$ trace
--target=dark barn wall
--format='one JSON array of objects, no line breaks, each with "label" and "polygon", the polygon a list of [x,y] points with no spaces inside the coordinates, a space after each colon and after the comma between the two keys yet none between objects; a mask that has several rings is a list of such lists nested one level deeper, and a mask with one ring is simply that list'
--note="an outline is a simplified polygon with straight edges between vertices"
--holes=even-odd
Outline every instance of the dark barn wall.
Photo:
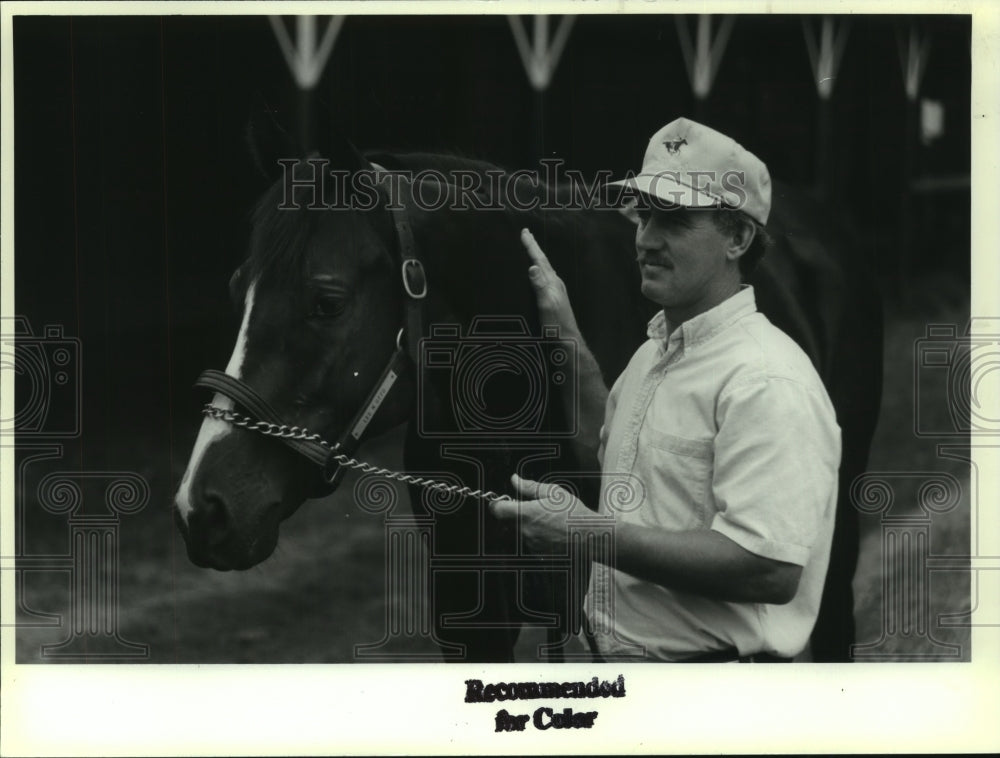
[{"label": "dark barn wall", "polygon": [[[152,464],[165,480],[180,467],[193,438],[201,399],[189,387],[201,368],[225,365],[238,322],[226,293],[227,276],[245,251],[247,210],[263,187],[254,174],[241,136],[254,96],[260,93],[294,129],[302,104],[265,18],[173,17],[159,18],[16,18],[15,25],[16,312],[29,318],[36,331],[57,322],[84,344],[84,435],[71,451],[82,467],[129,466],[135,439],[146,439],[168,458]],[[314,113],[327,112],[361,148],[447,149],[515,168],[537,166],[538,157],[556,157],[587,173],[638,167],[649,134],[677,115],[694,114],[746,144],[767,162],[775,175],[808,188],[816,178],[817,100],[798,16],[745,16],[738,19],[710,99],[694,103],[671,16],[578,17],[550,89],[542,97],[531,91],[504,17],[350,17],[310,102]],[[832,103],[835,200],[887,279],[895,275],[895,256],[906,254],[915,273],[949,271],[968,276],[968,191],[922,199],[924,223],[911,250],[899,250],[904,94],[894,31],[900,19],[855,17]],[[919,152],[918,169],[929,174],[969,174],[969,18],[941,17],[925,21],[935,34],[923,94],[946,103],[946,136]]]}]

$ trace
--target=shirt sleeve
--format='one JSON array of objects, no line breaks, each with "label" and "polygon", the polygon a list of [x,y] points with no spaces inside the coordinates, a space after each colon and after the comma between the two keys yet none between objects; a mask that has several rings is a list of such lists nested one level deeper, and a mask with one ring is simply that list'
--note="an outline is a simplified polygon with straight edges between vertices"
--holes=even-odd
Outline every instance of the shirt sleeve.
[{"label": "shirt sleeve", "polygon": [[597,455],[598,462],[603,468],[605,448],[607,442],[611,421],[614,416],[626,371],[623,371],[619,376],[613,385],[609,393],[606,403],[604,420],[599,433],[599,445]]},{"label": "shirt sleeve", "polygon": [[721,395],[717,410],[719,426],[715,447],[715,463],[712,486],[718,512],[710,526],[751,552],[764,557],[805,566],[827,510],[833,507],[840,459],[840,432],[827,394],[792,380],[762,377],[757,380],[742,383]]}]

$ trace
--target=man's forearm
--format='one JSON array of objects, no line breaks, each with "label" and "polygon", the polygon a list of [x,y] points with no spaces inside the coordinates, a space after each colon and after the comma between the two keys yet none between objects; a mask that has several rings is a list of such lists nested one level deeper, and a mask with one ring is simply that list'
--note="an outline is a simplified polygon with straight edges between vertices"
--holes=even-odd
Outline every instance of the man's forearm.
[{"label": "man's forearm", "polygon": [[606,405],[609,393],[600,368],[583,338],[577,330],[562,338],[575,341],[577,362],[572,369],[575,375],[569,379],[576,382],[577,390],[576,397],[571,393],[565,392],[561,393],[565,413],[568,421],[575,418],[576,433],[573,444],[579,458],[583,461],[596,462],[600,430],[603,423]]},{"label": "man's forearm", "polygon": [[672,532],[643,525],[618,522],[615,527],[616,560],[614,568],[670,589],[731,602],[755,602],[776,604],[789,603],[797,589],[802,567],[761,557],[749,552],[721,533],[708,529]]}]

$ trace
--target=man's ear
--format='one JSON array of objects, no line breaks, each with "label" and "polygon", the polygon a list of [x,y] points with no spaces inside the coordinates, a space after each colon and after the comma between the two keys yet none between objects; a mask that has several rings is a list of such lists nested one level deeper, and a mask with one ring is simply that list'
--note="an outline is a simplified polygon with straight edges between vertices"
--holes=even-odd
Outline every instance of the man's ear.
[{"label": "man's ear", "polygon": [[737,260],[744,255],[752,243],[756,234],[756,227],[748,218],[744,217],[740,214],[741,218],[735,230],[730,239],[729,247],[727,249],[727,258],[730,260]]},{"label": "man's ear", "polygon": [[245,132],[246,142],[257,170],[270,181],[276,181],[282,174],[281,167],[278,161],[282,159],[296,159],[304,157],[304,153],[296,139],[279,124],[277,112],[269,106],[260,93],[256,94]]}]

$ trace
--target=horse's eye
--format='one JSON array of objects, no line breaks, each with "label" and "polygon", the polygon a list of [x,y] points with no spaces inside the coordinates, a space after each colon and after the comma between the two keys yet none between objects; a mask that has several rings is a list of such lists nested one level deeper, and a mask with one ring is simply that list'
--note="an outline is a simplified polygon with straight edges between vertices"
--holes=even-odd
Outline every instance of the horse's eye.
[{"label": "horse's eye", "polygon": [[342,296],[330,295],[321,295],[316,298],[310,316],[318,318],[327,318],[334,317],[342,313],[346,305],[346,301]]}]

